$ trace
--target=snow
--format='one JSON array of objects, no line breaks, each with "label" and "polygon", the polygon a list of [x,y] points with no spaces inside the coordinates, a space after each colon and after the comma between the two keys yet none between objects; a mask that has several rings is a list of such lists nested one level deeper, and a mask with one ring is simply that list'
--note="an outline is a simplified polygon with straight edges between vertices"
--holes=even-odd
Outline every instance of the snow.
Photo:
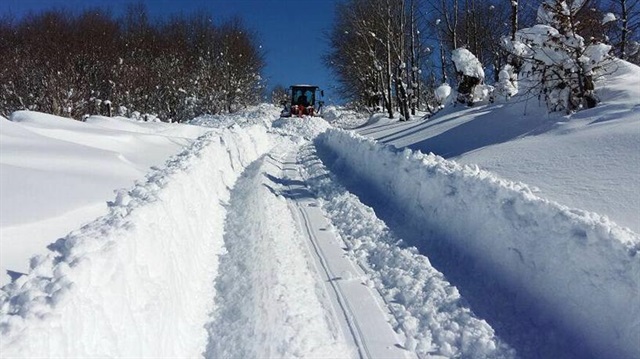
[{"label": "snow", "polygon": [[279,190],[277,167],[270,162],[270,157],[263,157],[248,168],[232,191],[228,209],[229,213],[224,232],[226,252],[220,258],[220,264],[225,270],[216,281],[217,296],[217,306],[211,315],[212,320],[207,326],[211,340],[207,348],[206,356],[212,358],[297,357],[350,357],[350,352],[333,329],[333,323],[329,322],[321,302],[316,295],[317,288],[314,273],[306,259],[303,241],[283,195],[274,196],[273,191]]},{"label": "snow", "polygon": [[440,104],[444,104],[451,93],[451,86],[446,83],[445,83],[441,85],[435,90],[435,95],[437,100]]},{"label": "snow", "polygon": [[[552,51],[553,47],[550,43],[548,39],[559,39],[561,36],[557,29],[549,25],[537,24],[532,27],[519,30],[516,34],[517,40],[515,45],[519,55],[528,58],[530,57],[534,59],[542,62],[547,65],[568,63],[571,59],[568,55],[566,51]],[[540,51],[534,51],[535,48],[544,49]],[[552,49],[547,49],[548,46]]]},{"label": "snow", "polygon": [[350,193],[333,178],[331,173],[319,159],[313,146],[307,146],[301,153],[301,162],[305,163],[305,176],[308,180],[309,186],[323,201],[323,206],[340,236],[346,243],[349,255],[355,259],[368,275],[372,284],[383,296],[394,314],[394,324],[408,336],[408,342],[420,355],[437,354],[449,357],[478,357],[505,358],[514,357],[515,352],[497,338],[493,330],[486,322],[475,317],[463,301],[456,288],[446,281],[441,273],[432,267],[428,259],[413,249],[397,245],[402,241],[393,235],[382,221],[378,219],[372,209],[362,204],[356,196]]},{"label": "snow", "polygon": [[599,64],[606,59],[608,55],[611,50],[611,45],[600,43],[592,44],[586,47],[583,56],[581,59],[585,68],[587,72],[592,70],[594,64]]},{"label": "snow", "polygon": [[[73,357],[104,356],[139,357],[194,357],[203,352],[207,339],[203,321],[210,311],[214,294],[212,285],[217,273],[217,256],[223,253],[224,202],[229,199],[229,189],[244,167],[269,148],[264,127],[256,127],[245,131],[226,130],[201,136],[186,149],[169,160],[164,168],[152,171],[131,189],[119,191],[115,199],[109,203],[109,213],[58,240],[50,247],[51,253],[32,259],[30,272],[4,288],[0,323],[3,337],[0,350],[6,356],[40,357],[45,356]],[[185,198],[201,199],[197,201],[184,201]]]},{"label": "snow", "polygon": [[591,343],[594,349],[604,353],[610,345],[619,349],[619,357],[627,357],[637,351],[636,340],[640,333],[634,322],[640,308],[628,305],[637,300],[637,290],[640,286],[640,264],[637,253],[640,248],[640,236],[596,214],[569,208],[535,196],[526,185],[503,180],[474,166],[462,166],[436,156],[408,150],[397,151],[349,133],[332,130],[320,137],[319,142],[336,156],[349,173],[385,197],[386,204],[406,212],[407,222],[423,231],[430,231],[483,268],[497,281],[504,281],[514,292],[525,293],[540,301],[533,304],[552,314],[569,330]]},{"label": "snow", "polygon": [[[580,109],[584,106],[593,107],[598,100],[591,93],[590,86],[584,86],[583,82],[591,85],[592,80],[598,80],[603,74],[603,70],[614,60],[609,54],[612,46],[592,41],[585,45],[585,39],[568,28],[565,20],[576,14],[581,5],[580,1],[570,3],[576,8],[571,8],[564,2],[545,2],[539,7],[538,20],[544,23],[528,28],[518,30],[515,35],[515,41],[504,39],[505,49],[521,59],[523,63],[519,70],[520,92],[525,93],[537,94],[544,99],[551,111],[563,111],[570,113]],[[576,74],[576,78],[571,78],[570,74]],[[582,98],[589,100],[582,104]],[[504,93],[504,86],[500,89]]]},{"label": "snow", "polygon": [[339,124],[343,128],[354,128],[359,126],[363,123],[367,121],[368,117],[366,114],[362,114],[352,110],[348,110],[341,107],[335,106],[327,106],[323,111],[322,117],[331,124]]},{"label": "snow", "polygon": [[34,112],[16,112],[9,120],[0,118],[0,155],[2,270],[12,270],[13,281],[0,289],[0,351],[3,357],[259,357],[356,357],[360,355],[406,357],[540,358],[639,357],[640,277],[640,182],[640,109],[639,68],[619,60],[598,85],[599,106],[567,116],[549,114],[538,102],[518,96],[497,104],[445,108],[426,121],[398,122],[380,114],[367,118],[337,107],[329,110],[327,119],[316,117],[279,119],[276,106],[263,105],[231,115],[196,117],[190,125],[140,122],[123,118],[89,117],[85,123]]},{"label": "snow", "polygon": [[459,48],[452,51],[452,61],[454,62],[456,70],[464,75],[476,78],[483,80],[485,75],[481,64],[477,58],[468,50],[464,48]]},{"label": "snow", "polygon": [[604,15],[602,20],[602,24],[606,24],[613,21],[616,21],[617,19],[616,15],[610,12],[609,12]]},{"label": "snow", "polygon": [[596,92],[602,102],[595,108],[581,111],[571,116],[548,114],[546,108],[535,100],[517,96],[505,104],[478,106],[471,108],[446,108],[428,121],[420,123],[412,122],[404,124],[393,123],[386,126],[380,124],[358,132],[399,147],[407,146],[425,153],[432,152],[464,164],[476,164],[507,179],[526,183],[540,196],[568,206],[605,215],[615,222],[636,232],[640,233],[640,183],[637,179],[640,172],[640,92],[635,79],[640,78],[640,67],[618,60],[606,71],[611,74],[596,85]]},{"label": "snow", "polygon": [[23,273],[28,270],[28,258],[37,253],[44,253],[46,245],[81,225],[107,213],[106,200],[112,197],[113,190],[131,186],[135,180],[143,177],[152,166],[162,165],[166,158],[176,153],[196,137],[206,132],[202,127],[180,126],[163,123],[152,124],[140,123],[122,118],[89,117],[86,123],[34,112],[19,111],[13,114],[10,121],[0,117],[0,191],[2,198],[0,209],[0,261],[2,265],[2,285],[10,281],[5,269]]},{"label": "snow", "polygon": [[517,94],[518,90],[517,85],[517,77],[514,73],[513,65],[506,64],[499,72],[498,76],[499,80],[496,86],[496,90],[503,98],[508,99],[512,97]]}]

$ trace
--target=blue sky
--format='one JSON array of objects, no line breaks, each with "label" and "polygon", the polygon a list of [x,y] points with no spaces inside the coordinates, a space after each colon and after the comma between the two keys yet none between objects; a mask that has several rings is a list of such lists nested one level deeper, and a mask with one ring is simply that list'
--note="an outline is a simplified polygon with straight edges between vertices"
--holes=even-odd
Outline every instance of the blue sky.
[{"label": "blue sky", "polygon": [[[242,17],[246,26],[257,32],[266,55],[267,66],[264,73],[270,87],[276,84],[287,86],[297,83],[306,83],[318,85],[325,90],[325,99],[332,103],[331,87],[333,83],[330,71],[324,67],[321,56],[328,50],[323,34],[331,28],[334,15],[334,6],[340,0],[144,0],[152,17],[161,17],[173,14],[207,11],[214,19],[223,20],[235,16]],[[122,0],[0,0],[0,14],[11,13],[18,18],[28,12],[60,7],[67,9],[80,10],[97,6],[111,10],[117,17],[130,3],[138,1]]]}]

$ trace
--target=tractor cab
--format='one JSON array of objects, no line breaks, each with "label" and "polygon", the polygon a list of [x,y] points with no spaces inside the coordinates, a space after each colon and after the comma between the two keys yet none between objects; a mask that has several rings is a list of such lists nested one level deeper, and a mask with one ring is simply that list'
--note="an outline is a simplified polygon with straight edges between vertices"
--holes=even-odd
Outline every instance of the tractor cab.
[{"label": "tractor cab", "polygon": [[282,114],[283,117],[297,116],[301,117],[305,115],[310,116],[315,116],[320,114],[324,101],[316,101],[318,91],[321,97],[323,96],[323,92],[318,86],[304,85],[294,85],[290,87],[290,104],[284,103],[285,107]]}]

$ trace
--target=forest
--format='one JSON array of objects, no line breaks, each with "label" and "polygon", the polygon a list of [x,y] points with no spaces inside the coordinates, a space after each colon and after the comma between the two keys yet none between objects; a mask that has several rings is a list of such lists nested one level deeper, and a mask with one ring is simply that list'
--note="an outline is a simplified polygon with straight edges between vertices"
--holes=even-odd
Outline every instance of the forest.
[{"label": "forest", "polygon": [[260,75],[265,64],[264,55],[256,41],[256,37],[238,17],[218,24],[203,14],[174,16],[163,21],[151,21],[146,8],[140,4],[131,4],[120,19],[99,8],[76,13],[60,10],[52,10],[26,16],[19,21],[0,20],[0,52],[3,58],[0,73],[0,115],[7,116],[15,110],[28,109],[79,119],[92,114],[151,117],[166,121],[186,121],[200,114],[215,114],[232,112],[261,100],[264,85]]}]

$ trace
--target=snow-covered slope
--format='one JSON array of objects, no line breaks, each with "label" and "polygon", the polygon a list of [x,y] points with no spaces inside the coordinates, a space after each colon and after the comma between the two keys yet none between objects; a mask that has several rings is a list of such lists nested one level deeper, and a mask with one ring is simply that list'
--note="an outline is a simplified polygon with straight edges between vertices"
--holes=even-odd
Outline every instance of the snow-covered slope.
[{"label": "snow-covered slope", "polygon": [[359,133],[399,147],[407,146],[425,153],[431,152],[466,164],[476,164],[505,178],[526,183],[541,196],[569,206],[599,213],[636,232],[640,232],[640,119],[640,67],[618,60],[610,70],[611,74],[598,84],[598,94],[602,101],[596,108],[581,111],[571,116],[551,115],[533,99],[513,98],[511,102],[469,108],[449,106],[430,120],[400,123],[377,117],[377,124],[360,128]]},{"label": "snow-covered slope", "polygon": [[[640,336],[637,319],[640,314],[638,291],[640,287],[640,236],[596,214],[569,208],[534,195],[526,185],[503,180],[474,166],[462,166],[439,157],[409,150],[399,151],[347,132],[331,130],[317,138],[322,160],[334,171],[349,179],[349,189],[366,198],[376,208],[394,211],[400,216],[404,232],[413,232],[411,244],[421,248],[421,252],[434,260],[448,258],[452,262],[439,264],[446,275],[451,266],[464,266],[482,273],[484,281],[497,283],[511,293],[518,293],[521,307],[531,306],[536,314],[543,313],[578,341],[589,343],[589,347],[604,357],[633,357],[640,354],[636,339]],[[464,257],[465,264],[455,262]]]},{"label": "snow-covered slope", "polygon": [[112,199],[114,190],[131,186],[135,180],[143,178],[152,166],[161,166],[168,157],[177,153],[194,139],[208,130],[201,127],[162,123],[141,123],[123,118],[89,117],[86,122],[82,122],[35,112],[20,111],[13,114],[10,121],[0,117],[0,194],[2,201],[0,208],[0,265],[2,272],[0,283],[5,284],[10,280],[5,270],[24,273],[29,269],[28,259],[33,255],[44,252],[47,244],[101,215],[107,213],[106,201]]}]

